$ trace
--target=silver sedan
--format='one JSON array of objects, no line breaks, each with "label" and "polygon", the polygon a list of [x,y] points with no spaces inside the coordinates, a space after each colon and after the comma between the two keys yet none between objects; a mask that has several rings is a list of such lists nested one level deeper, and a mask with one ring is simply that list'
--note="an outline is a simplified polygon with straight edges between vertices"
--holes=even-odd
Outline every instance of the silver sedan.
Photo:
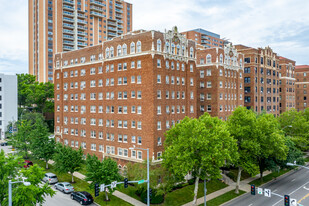
[{"label": "silver sedan", "polygon": [[65,193],[70,193],[74,191],[74,189],[72,185],[70,183],[66,182],[58,182],[60,183],[56,183],[54,187],[56,187],[54,188]]}]

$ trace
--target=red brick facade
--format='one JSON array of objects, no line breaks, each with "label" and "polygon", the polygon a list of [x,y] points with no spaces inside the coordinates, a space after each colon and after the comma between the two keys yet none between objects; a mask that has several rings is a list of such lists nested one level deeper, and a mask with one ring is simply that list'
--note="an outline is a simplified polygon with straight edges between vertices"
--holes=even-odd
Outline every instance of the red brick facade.
[{"label": "red brick facade", "polygon": [[296,76],[295,74],[296,80],[296,84],[295,88],[296,92],[296,108],[298,111],[302,111],[307,108],[309,103],[308,99],[309,89],[309,65],[298,65],[300,66],[296,66],[295,70]]}]

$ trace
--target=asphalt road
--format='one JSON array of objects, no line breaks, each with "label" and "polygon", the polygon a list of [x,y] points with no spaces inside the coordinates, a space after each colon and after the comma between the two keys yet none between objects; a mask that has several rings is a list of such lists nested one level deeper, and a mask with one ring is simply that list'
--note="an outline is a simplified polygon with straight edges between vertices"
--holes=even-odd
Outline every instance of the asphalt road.
[{"label": "asphalt road", "polygon": [[[48,196],[45,200],[46,200],[43,206],[79,206],[80,204],[75,200],[71,200],[70,195],[71,194],[64,194],[64,193],[59,191],[54,188],[54,185],[52,185],[53,190],[57,192],[56,193],[53,197]],[[90,206],[96,206],[95,204],[91,204]]]},{"label": "asphalt road", "polygon": [[248,193],[224,205],[225,206],[280,206],[284,205],[283,198],[284,195],[290,195],[290,199],[296,199],[299,204],[297,205],[309,206],[309,170],[303,168],[292,172],[282,177],[276,178],[278,179],[274,181],[266,184],[261,188],[264,188],[270,189],[272,193],[271,197],[266,197],[263,195],[259,195],[256,191],[256,195],[251,195],[251,193]]}]

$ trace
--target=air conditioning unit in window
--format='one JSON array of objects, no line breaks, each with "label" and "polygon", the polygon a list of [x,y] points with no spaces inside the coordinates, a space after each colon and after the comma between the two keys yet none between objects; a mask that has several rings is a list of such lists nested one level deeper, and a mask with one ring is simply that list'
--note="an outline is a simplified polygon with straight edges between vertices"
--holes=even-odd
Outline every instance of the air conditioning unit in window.
[{"label": "air conditioning unit in window", "polygon": [[158,146],[161,146],[162,144],[162,142],[158,142]]}]

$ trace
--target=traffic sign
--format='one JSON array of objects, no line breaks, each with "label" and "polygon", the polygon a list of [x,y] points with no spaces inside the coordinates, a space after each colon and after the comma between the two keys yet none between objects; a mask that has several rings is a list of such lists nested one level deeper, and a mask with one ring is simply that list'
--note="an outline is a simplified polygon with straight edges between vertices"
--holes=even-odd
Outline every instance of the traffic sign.
[{"label": "traffic sign", "polygon": [[145,180],[142,180],[138,181],[138,184],[141,184],[145,182]]},{"label": "traffic sign", "polygon": [[269,197],[271,197],[271,190],[269,189],[264,189],[264,196]]},{"label": "traffic sign", "polygon": [[105,186],[106,185],[102,184],[100,186],[100,192],[103,192],[105,190]]},{"label": "traffic sign", "polygon": [[290,205],[293,206],[297,206],[297,200],[295,199],[290,199]]},{"label": "traffic sign", "polygon": [[111,187],[112,189],[116,187],[117,183],[117,181],[115,181],[111,183]]},{"label": "traffic sign", "polygon": [[258,193],[259,195],[263,195],[263,188],[258,188]]}]

